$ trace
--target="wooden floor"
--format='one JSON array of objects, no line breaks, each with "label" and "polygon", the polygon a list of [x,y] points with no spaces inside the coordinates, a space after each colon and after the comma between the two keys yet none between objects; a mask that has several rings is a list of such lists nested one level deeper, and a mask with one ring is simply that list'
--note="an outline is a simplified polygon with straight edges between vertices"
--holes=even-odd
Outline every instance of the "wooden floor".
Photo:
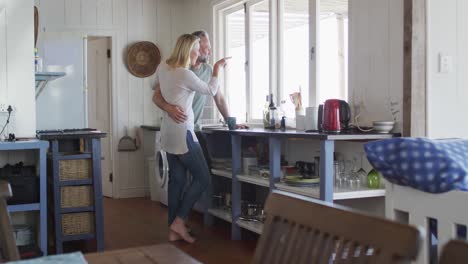
[{"label": "wooden floor", "polygon": [[[119,249],[167,242],[167,208],[159,203],[150,201],[149,199],[138,198],[130,199],[111,199],[105,198],[104,202],[105,242],[105,246],[106,250]],[[201,214],[195,213],[190,217],[190,224],[197,238],[197,242],[191,245],[184,242],[177,242],[173,244],[178,247],[196,259],[204,263],[221,263],[225,264],[232,263],[249,263],[253,255],[256,244],[256,236],[248,236],[249,238],[243,241],[230,241],[230,225],[219,221],[212,227],[204,227]]]}]

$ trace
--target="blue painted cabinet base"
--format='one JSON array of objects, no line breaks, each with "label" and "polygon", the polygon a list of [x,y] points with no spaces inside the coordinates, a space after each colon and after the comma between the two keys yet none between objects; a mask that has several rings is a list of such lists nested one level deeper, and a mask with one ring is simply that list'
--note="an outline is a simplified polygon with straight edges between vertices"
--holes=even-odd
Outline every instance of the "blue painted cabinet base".
[{"label": "blue painted cabinet base", "polygon": [[[51,183],[53,191],[53,208],[55,235],[55,248],[57,254],[63,253],[63,243],[67,241],[82,240],[96,239],[97,247],[97,251],[104,251],[103,222],[103,207],[102,203],[103,199],[102,191],[101,168],[101,147],[100,138],[82,138],[85,143],[85,152],[91,154],[69,155],[64,155],[59,150],[60,140],[55,139],[51,140],[50,158],[52,170],[52,179]],[[95,232],[91,234],[83,234],[67,236],[63,235],[62,230],[62,214],[75,213],[80,212],[94,212],[94,228]],[[61,187],[66,186],[82,186],[87,185],[92,186],[94,195],[93,206],[89,207],[69,208],[64,209],[61,205]],[[91,159],[92,167],[92,175],[90,180],[77,180],[61,182],[59,172],[59,164],[60,160],[69,160],[72,159]]]}]

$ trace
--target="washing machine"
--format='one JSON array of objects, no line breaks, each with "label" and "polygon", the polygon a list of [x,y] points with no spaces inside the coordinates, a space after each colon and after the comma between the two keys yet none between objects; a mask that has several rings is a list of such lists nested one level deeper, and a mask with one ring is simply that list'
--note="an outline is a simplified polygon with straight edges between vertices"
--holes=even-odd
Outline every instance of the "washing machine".
[{"label": "washing machine", "polygon": [[156,156],[155,165],[156,187],[157,188],[156,192],[159,196],[159,201],[163,204],[167,206],[168,204],[168,194],[169,172],[169,166],[167,158],[166,152],[161,149],[161,133],[157,131],[155,138],[155,158]]}]

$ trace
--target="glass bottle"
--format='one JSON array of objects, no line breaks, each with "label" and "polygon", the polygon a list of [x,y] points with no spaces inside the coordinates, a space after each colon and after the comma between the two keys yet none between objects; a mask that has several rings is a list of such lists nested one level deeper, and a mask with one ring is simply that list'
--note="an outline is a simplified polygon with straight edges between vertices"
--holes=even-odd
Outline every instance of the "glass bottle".
[{"label": "glass bottle", "polygon": [[267,94],[266,99],[265,107],[263,113],[263,118],[264,128],[269,128],[270,126],[270,119],[269,102],[269,97]]},{"label": "glass bottle", "polygon": [[375,189],[379,189],[380,187],[380,174],[374,169],[373,169],[368,173],[367,178],[367,182],[368,188]]}]

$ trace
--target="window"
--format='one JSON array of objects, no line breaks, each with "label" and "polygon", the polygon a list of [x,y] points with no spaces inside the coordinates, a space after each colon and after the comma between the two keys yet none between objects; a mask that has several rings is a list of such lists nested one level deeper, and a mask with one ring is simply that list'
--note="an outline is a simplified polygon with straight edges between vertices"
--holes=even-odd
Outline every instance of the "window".
[{"label": "window", "polygon": [[250,44],[251,50],[249,62],[249,66],[250,81],[249,85],[250,89],[250,97],[249,112],[251,120],[259,120],[263,118],[263,108],[266,99],[266,95],[270,93],[269,74],[269,1],[264,1],[257,3],[247,10],[250,17],[251,26],[250,27]]},{"label": "window", "polygon": [[225,57],[232,57],[225,72],[225,85],[229,102],[231,114],[239,120],[245,120],[247,100],[245,100],[246,96],[246,74],[245,70],[246,56],[245,25],[245,15],[244,8],[241,7],[227,13],[225,17],[226,30],[225,39],[226,50]]},{"label": "window", "polygon": [[[308,105],[309,85],[309,6],[309,0],[284,0],[284,7],[282,23],[282,37],[283,41],[281,69],[283,80],[280,87],[282,99],[289,98],[289,95],[295,92],[301,92],[302,103],[303,107]],[[289,111],[289,116],[294,116],[294,111]]]},{"label": "window", "polygon": [[276,105],[286,102],[280,106],[288,117],[295,117],[294,106],[289,98],[292,93],[301,92],[302,103],[303,107],[312,106],[319,104],[330,98],[347,99],[348,15],[348,0],[227,0],[215,5],[215,48],[218,57],[233,56],[227,68],[224,80],[227,98],[232,114],[242,121],[259,123],[262,118],[266,95],[273,93]]}]

